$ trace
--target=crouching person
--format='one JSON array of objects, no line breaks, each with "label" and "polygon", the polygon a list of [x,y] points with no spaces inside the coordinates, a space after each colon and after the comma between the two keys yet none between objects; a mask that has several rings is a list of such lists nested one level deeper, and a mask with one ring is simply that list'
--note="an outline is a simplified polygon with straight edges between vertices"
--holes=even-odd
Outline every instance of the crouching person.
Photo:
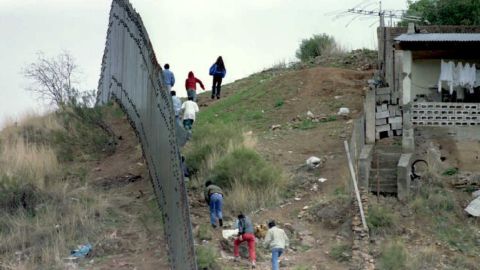
[{"label": "crouching person", "polygon": [[238,237],[235,238],[234,243],[234,252],[235,260],[238,261],[240,256],[239,247],[241,243],[246,241],[248,245],[249,257],[252,265],[252,269],[256,267],[256,257],[255,244],[254,227],[250,219],[243,214],[239,214],[238,219],[236,224],[239,231],[238,233]]},{"label": "crouching person", "polygon": [[274,220],[273,220],[268,223],[269,229],[267,233],[265,238],[264,243],[265,248],[269,248],[272,253],[272,270],[279,270],[279,258],[284,252],[289,245],[289,240],[284,230],[277,227]]},{"label": "crouching person", "polygon": [[223,192],[221,188],[215,185],[211,181],[207,181],[205,184],[204,197],[206,202],[209,206],[210,214],[210,221],[213,228],[217,227],[216,223],[218,219],[219,227],[223,227],[223,216],[222,212],[223,202]]}]

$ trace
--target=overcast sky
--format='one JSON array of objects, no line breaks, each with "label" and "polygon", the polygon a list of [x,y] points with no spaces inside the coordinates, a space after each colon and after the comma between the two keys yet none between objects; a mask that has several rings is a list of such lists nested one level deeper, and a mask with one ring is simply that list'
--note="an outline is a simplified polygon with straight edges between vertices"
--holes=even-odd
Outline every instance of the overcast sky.
[{"label": "overcast sky", "polygon": [[[184,95],[184,80],[191,69],[205,84],[208,90],[211,86],[211,79],[208,75],[208,69],[218,55],[223,55],[228,73],[225,82],[230,82],[278,63],[292,61],[301,39],[320,33],[332,34],[346,49],[363,48],[376,48],[375,23],[378,19],[374,17],[355,19],[350,25],[346,26],[355,17],[350,15],[336,20],[335,15],[352,7],[376,9],[379,1],[371,0],[170,0],[130,0],[141,16],[154,46],[160,64],[169,63],[177,79],[176,90]],[[29,84],[21,75],[22,67],[35,60],[37,51],[42,51],[49,56],[54,56],[66,49],[73,55],[82,72],[81,77],[81,89],[93,89],[97,87],[111,1],[107,0],[0,0],[0,127],[5,119],[18,117],[26,111],[43,110],[48,108],[23,89]],[[383,0],[383,6],[387,9],[406,9],[406,0]]]}]

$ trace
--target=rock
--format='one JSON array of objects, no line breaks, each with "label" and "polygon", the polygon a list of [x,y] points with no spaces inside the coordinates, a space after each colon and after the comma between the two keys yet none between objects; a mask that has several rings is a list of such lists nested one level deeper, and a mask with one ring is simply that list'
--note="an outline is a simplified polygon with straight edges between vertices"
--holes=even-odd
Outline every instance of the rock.
[{"label": "rock", "polygon": [[480,196],[480,190],[478,190],[472,193],[473,198],[476,198]]},{"label": "rock", "polygon": [[274,130],[276,130],[281,128],[281,125],[273,125],[269,128],[273,131]]},{"label": "rock", "polygon": [[283,226],[283,228],[287,230],[292,234],[296,231],[295,230],[292,224],[288,223],[285,223]]},{"label": "rock", "polygon": [[300,239],[300,243],[302,246],[313,247],[314,247],[316,242],[315,238],[309,235],[302,235]]},{"label": "rock", "polygon": [[308,111],[306,115],[307,115],[307,118],[311,119],[315,118],[315,115],[310,111]]}]

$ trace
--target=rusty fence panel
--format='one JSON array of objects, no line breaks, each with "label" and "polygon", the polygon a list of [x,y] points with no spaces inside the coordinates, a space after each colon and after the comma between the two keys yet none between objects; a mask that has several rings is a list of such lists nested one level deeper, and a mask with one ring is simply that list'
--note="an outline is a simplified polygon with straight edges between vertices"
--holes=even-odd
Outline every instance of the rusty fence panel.
[{"label": "rusty fence panel", "polygon": [[140,141],[158,202],[162,210],[171,268],[180,270],[197,269],[194,249],[187,194],[181,169],[179,146],[185,144],[185,136],[183,129],[179,129],[175,119],[170,96],[160,79],[162,70],[156,59],[155,54],[146,30],[140,16],[133,8],[128,0],[112,0],[109,23],[98,89],[97,105],[103,105],[114,99],[126,113]]}]

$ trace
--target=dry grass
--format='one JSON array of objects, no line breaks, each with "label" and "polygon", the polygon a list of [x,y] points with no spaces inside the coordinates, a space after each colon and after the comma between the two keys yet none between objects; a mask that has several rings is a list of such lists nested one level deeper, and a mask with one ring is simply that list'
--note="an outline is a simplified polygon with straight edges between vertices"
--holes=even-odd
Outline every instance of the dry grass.
[{"label": "dry grass", "polygon": [[257,210],[261,208],[270,207],[279,203],[281,199],[280,194],[281,185],[274,185],[267,187],[264,189],[257,189],[238,181],[235,181],[228,193],[227,193],[225,201],[226,208],[231,210],[231,211],[248,213]]},{"label": "dry grass", "polygon": [[2,146],[0,153],[0,170],[9,177],[14,176],[20,177],[23,181],[27,181],[42,189],[46,188],[46,182],[58,176],[60,168],[55,152],[51,147],[43,145],[38,145],[26,142],[21,138],[17,138]]},{"label": "dry grass", "polygon": [[[0,269],[64,269],[63,260],[76,245],[91,242],[100,228],[98,218],[103,216],[108,206],[105,199],[100,197],[92,190],[73,181],[65,181],[64,173],[69,170],[68,165],[59,162],[55,150],[47,143],[48,135],[53,131],[65,130],[57,121],[55,115],[38,116],[29,114],[20,121],[5,127],[0,133],[0,217]],[[27,202],[24,198],[26,194],[31,197]]]}]

